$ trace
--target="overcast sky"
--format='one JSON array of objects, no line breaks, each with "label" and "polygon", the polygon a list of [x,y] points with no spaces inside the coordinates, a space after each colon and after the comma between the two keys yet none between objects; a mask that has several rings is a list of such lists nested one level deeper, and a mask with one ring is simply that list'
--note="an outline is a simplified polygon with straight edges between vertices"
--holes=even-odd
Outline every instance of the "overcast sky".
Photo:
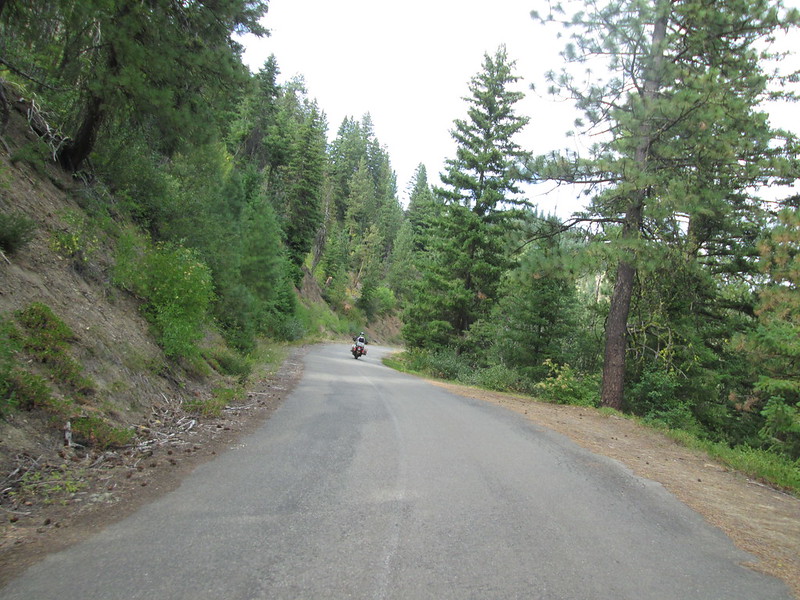
[{"label": "overcast sky", "polygon": [[[546,29],[531,19],[530,9],[544,10],[545,0],[405,0],[401,2],[375,0],[269,0],[269,11],[263,22],[272,34],[268,38],[245,38],[245,61],[253,72],[259,70],[271,53],[275,55],[281,72],[280,82],[302,74],[310,96],[327,115],[331,140],[345,117],[361,118],[367,111],[371,114],[377,139],[388,151],[397,179],[400,198],[405,204],[408,186],[419,163],[426,165],[430,184],[437,184],[446,158],[453,158],[456,148],[449,133],[456,118],[465,118],[469,80],[481,70],[484,53],[493,54],[500,44],[505,44],[510,59],[516,61],[516,74],[522,78],[520,89],[526,92],[526,99],[517,104],[517,113],[531,118],[529,126],[515,140],[526,149],[538,154],[579,143],[564,136],[577,114],[569,103],[559,103],[544,95],[543,73],[558,68],[563,41],[556,38],[557,28]],[[542,185],[528,191],[528,196],[543,210],[565,217],[582,206],[575,193],[550,192],[552,185]],[[533,82],[543,94],[528,90]],[[790,5],[800,5],[800,0],[791,0]]]}]

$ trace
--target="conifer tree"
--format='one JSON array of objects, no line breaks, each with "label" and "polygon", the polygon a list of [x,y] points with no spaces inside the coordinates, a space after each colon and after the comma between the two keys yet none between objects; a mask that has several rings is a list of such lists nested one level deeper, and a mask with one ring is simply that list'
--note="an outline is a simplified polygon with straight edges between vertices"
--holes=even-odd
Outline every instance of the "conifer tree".
[{"label": "conifer tree", "polygon": [[[267,0],[232,0],[224,2],[175,2],[171,0],[132,2],[125,0],[64,0],[60,2],[13,3],[0,14],[0,35],[5,40],[3,60],[33,77],[43,93],[59,100],[52,105],[62,107],[63,119],[60,129],[69,137],[57,149],[58,157],[65,168],[78,169],[92,151],[103,126],[115,122],[157,129],[165,151],[173,153],[184,139],[207,141],[224,122],[228,107],[235,103],[235,95],[247,81],[248,73],[241,61],[241,46],[230,38],[233,32],[263,35],[267,32],[258,22],[267,9]],[[72,87],[72,93],[64,95],[53,91]]]},{"label": "conifer tree", "polygon": [[500,46],[494,55],[485,54],[481,72],[470,80],[467,119],[456,119],[451,133],[457,144],[455,158],[446,160],[447,170],[440,176],[446,187],[435,191],[445,202],[441,217],[437,219],[433,235],[429,238],[431,254],[412,307],[408,310],[405,335],[408,343],[434,346],[452,344],[480,317],[486,315],[496,295],[497,286],[504,271],[511,263],[505,236],[515,215],[508,207],[527,203],[519,195],[519,182],[525,179],[520,166],[530,157],[512,138],[529,122],[527,118],[515,114],[513,105],[524,96],[511,88],[518,79],[513,73],[514,62],[508,59],[505,47]]},{"label": "conifer tree", "polygon": [[[767,85],[771,79],[762,66],[767,54],[755,45],[796,21],[797,12],[781,15],[782,3],[763,0],[708,2],[697,0],[677,3],[664,0],[647,3],[630,0],[617,0],[600,5],[580,3],[574,16],[563,19],[575,32],[563,55],[569,61],[583,65],[594,56],[603,56],[610,75],[591,81],[577,80],[568,69],[549,75],[554,90],[566,92],[586,114],[585,125],[605,135],[588,157],[556,156],[539,169],[541,177],[596,184],[598,189],[586,218],[602,225],[617,249],[614,287],[607,324],[602,397],[603,405],[622,407],[629,315],[637,274],[649,257],[659,257],[658,244],[670,244],[683,249],[683,260],[701,263],[713,271],[747,264],[747,256],[734,257],[734,249],[752,236],[752,215],[761,207],[751,191],[760,184],[788,179],[795,168],[793,136],[771,129],[759,104],[770,97]],[[553,21],[564,14],[560,4],[555,12],[545,18]]]}]

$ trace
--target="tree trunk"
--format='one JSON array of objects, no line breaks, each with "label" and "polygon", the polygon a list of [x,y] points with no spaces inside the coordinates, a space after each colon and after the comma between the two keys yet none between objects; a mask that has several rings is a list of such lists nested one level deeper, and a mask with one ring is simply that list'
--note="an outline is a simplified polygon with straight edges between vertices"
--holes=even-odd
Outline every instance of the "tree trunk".
[{"label": "tree trunk", "polygon": [[59,161],[64,169],[74,172],[78,170],[90,154],[94,146],[99,129],[105,116],[102,100],[93,95],[89,100],[83,121],[74,138],[64,146],[58,156]]},{"label": "tree trunk", "polygon": [[[609,316],[607,320],[601,398],[601,405],[618,409],[622,407],[624,395],[625,363],[627,344],[627,325],[636,271],[632,257],[620,261],[610,304]],[[658,13],[653,29],[651,52],[644,74],[645,83],[642,93],[645,108],[654,99],[660,86],[660,74],[664,56],[663,46],[670,7],[670,0],[660,0],[657,7]],[[634,240],[639,234],[643,221],[643,210],[648,191],[641,189],[632,194],[627,208],[622,233],[623,241]],[[647,171],[651,145],[653,141],[649,116],[645,111],[639,131],[639,141],[636,148],[634,160],[641,172]]]}]

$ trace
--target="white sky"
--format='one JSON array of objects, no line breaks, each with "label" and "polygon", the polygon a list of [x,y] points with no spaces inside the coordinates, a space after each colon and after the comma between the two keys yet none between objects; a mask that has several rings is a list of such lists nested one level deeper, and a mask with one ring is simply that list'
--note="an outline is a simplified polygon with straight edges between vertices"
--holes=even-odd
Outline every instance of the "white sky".
[{"label": "white sky", "polygon": [[[500,44],[505,44],[527,98],[516,105],[518,114],[530,117],[530,124],[515,140],[525,149],[539,154],[580,143],[564,137],[578,114],[569,103],[557,103],[544,93],[543,76],[548,69],[558,69],[564,41],[557,39],[558,26],[548,31],[529,17],[531,9],[546,10],[545,0],[408,0],[392,2],[381,0],[269,0],[269,11],[262,23],[272,32],[267,38],[246,37],[244,60],[253,72],[259,70],[271,53],[275,55],[281,72],[280,83],[302,74],[311,99],[315,99],[328,118],[330,140],[334,137],[344,117],[360,118],[370,112],[378,141],[387,149],[397,180],[400,200],[407,203],[407,187],[419,163],[426,164],[430,184],[438,184],[445,159],[454,157],[456,147],[449,133],[456,118],[465,118],[469,80],[481,70],[484,53],[493,54]],[[549,193],[553,185],[542,185],[530,189],[527,196],[544,211],[566,217],[582,206],[574,191],[559,190]],[[530,91],[529,84],[537,83],[537,92]],[[799,5],[800,0],[790,0],[786,5]]]}]

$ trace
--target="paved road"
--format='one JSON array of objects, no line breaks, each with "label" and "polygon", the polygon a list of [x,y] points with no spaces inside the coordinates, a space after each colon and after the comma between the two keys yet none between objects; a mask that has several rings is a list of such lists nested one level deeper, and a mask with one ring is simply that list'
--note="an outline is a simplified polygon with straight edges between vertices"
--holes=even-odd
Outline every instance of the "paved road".
[{"label": "paved road", "polygon": [[180,488],[78,545],[51,556],[0,591],[0,599],[185,599],[189,600],[288,599],[506,599],[600,600],[789,599],[791,595],[782,583],[739,566],[751,557],[737,550],[728,539],[654,483],[635,477],[619,464],[584,451],[561,436],[533,425],[515,413],[450,393],[384,367],[378,359],[384,349],[371,347],[368,357],[354,361],[344,345],[317,346],[306,356],[304,378],[285,402],[258,431],[189,476]]}]

